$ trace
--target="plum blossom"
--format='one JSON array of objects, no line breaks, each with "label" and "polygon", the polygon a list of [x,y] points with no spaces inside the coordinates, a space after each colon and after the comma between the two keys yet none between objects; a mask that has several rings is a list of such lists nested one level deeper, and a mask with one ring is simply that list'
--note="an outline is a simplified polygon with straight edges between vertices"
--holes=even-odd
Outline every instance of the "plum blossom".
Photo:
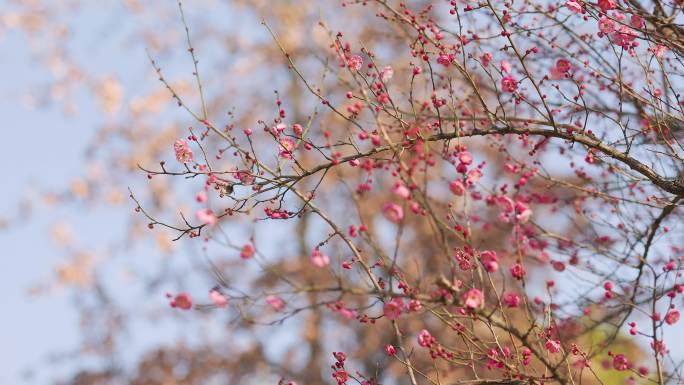
[{"label": "plum blossom", "polygon": [[282,311],[285,307],[285,302],[281,297],[274,295],[269,295],[265,299],[267,303],[268,304],[276,311]]},{"label": "plum blossom", "polygon": [[397,196],[401,198],[406,199],[410,197],[410,192],[409,188],[405,186],[402,182],[398,181],[397,181],[392,189],[392,192]]},{"label": "plum blossom", "polygon": [[520,305],[521,299],[520,297],[517,293],[511,292],[505,294],[503,298],[503,302],[510,308],[516,308]]},{"label": "plum blossom", "polygon": [[613,0],[599,0],[598,3],[599,6],[602,10],[605,13],[615,8],[617,3]]},{"label": "plum blossom", "polygon": [[504,195],[500,196],[496,198],[496,203],[503,212],[504,213],[510,213],[514,211],[514,202],[508,197]]},{"label": "plum blossom", "polygon": [[583,12],[584,10],[581,4],[581,2],[570,0],[565,3],[565,7],[567,8],[571,11],[579,14]]},{"label": "plum blossom", "polygon": [[493,58],[493,56],[491,53],[487,52],[481,55],[481,59],[483,66],[488,67],[491,62]]},{"label": "plum blossom", "polygon": [[478,168],[474,168],[468,172],[466,179],[467,184],[471,186],[475,184],[479,181],[483,174],[481,170]]},{"label": "plum blossom", "polygon": [[472,164],[473,160],[473,158],[472,154],[468,151],[461,151],[458,156],[460,162],[466,165],[468,165]]},{"label": "plum blossom", "polygon": [[665,316],[665,321],[668,325],[672,325],[678,322],[680,318],[680,312],[676,310],[670,310]]},{"label": "plum blossom", "polygon": [[248,243],[244,245],[243,246],[240,251],[240,257],[243,259],[248,259],[254,256],[254,255],[256,251],[254,246],[252,243]]},{"label": "plum blossom", "polygon": [[526,274],[526,272],[523,266],[519,263],[517,263],[510,267],[510,272],[513,277],[519,280],[523,278]]},{"label": "plum blossom", "polygon": [[632,42],[636,39],[637,35],[635,31],[629,27],[625,25],[621,25],[620,28],[610,35],[612,42],[617,45],[621,46],[626,49],[630,48]]},{"label": "plum blossom", "polygon": [[385,346],[385,352],[389,357],[396,355],[396,349],[393,345],[389,344]]},{"label": "plum blossom", "polygon": [[666,344],[661,340],[651,341],[650,345],[656,354],[662,355],[666,354],[668,350],[667,349]]},{"label": "plum blossom", "polygon": [[507,74],[511,73],[512,69],[512,65],[509,61],[505,60],[502,60],[500,63],[500,68],[502,72]]},{"label": "plum blossom", "polygon": [[193,153],[186,141],[181,139],[177,139],[173,145],[176,158],[178,162],[185,163],[189,163],[193,161]]},{"label": "plum blossom", "polygon": [[551,78],[556,80],[561,79],[570,71],[571,67],[570,61],[563,58],[559,58],[556,62],[554,66],[551,71]]},{"label": "plum blossom", "polygon": [[644,19],[640,16],[635,14],[630,17],[630,25],[634,28],[639,29],[643,28],[645,24]]},{"label": "plum blossom", "polygon": [[501,79],[501,86],[504,91],[510,93],[514,93],[517,89],[517,81],[513,76],[509,75],[506,76]]},{"label": "plum blossom", "polygon": [[615,21],[605,16],[602,16],[599,20],[598,24],[600,33],[607,35],[613,33],[615,31],[615,27],[616,25]]},{"label": "plum blossom", "polygon": [[396,297],[391,300],[385,303],[383,307],[383,311],[385,316],[390,320],[395,320],[401,315],[404,304],[403,299]]},{"label": "plum blossom", "polygon": [[667,52],[668,48],[665,46],[659,44],[654,47],[649,49],[654,53],[655,57],[659,59],[662,58],[663,54]]},{"label": "plum blossom", "polygon": [[332,374],[333,378],[337,381],[338,385],[342,385],[346,383],[349,379],[349,375],[345,370],[341,369],[342,370],[337,370]]},{"label": "plum blossom", "polygon": [[469,309],[478,309],[484,306],[484,294],[478,289],[474,288],[469,290],[463,295],[464,303],[465,307]]},{"label": "plum blossom", "polygon": [[448,55],[443,53],[439,55],[437,59],[437,63],[442,65],[445,67],[449,67],[453,61],[455,57],[452,53]]},{"label": "plum blossom", "polygon": [[280,140],[280,151],[279,155],[283,158],[288,159],[293,159],[292,152],[295,149],[296,143],[292,138],[283,138],[281,139]]},{"label": "plum blossom", "polygon": [[196,195],[196,201],[199,203],[203,203],[207,201],[208,197],[207,198],[207,193],[203,190],[201,191],[199,191]]},{"label": "plum blossom", "polygon": [[560,341],[556,340],[547,339],[546,343],[545,344],[546,349],[551,353],[556,353],[560,351]]},{"label": "plum blossom", "polygon": [[188,310],[192,308],[193,301],[189,294],[185,292],[181,292],[174,297],[170,294],[166,294],[167,298],[169,298],[169,303],[172,308],[178,308],[184,310]]},{"label": "plum blossom", "polygon": [[330,264],[330,260],[329,256],[322,254],[318,248],[315,248],[311,256],[311,261],[314,266],[321,268],[326,266]]},{"label": "plum blossom", "polygon": [[480,253],[480,260],[484,267],[487,272],[496,272],[499,268],[498,261],[496,251],[487,250]]},{"label": "plum blossom", "polygon": [[531,209],[524,203],[520,201],[517,201],[515,206],[516,214],[516,219],[521,223],[526,223],[529,219],[533,213]]},{"label": "plum blossom", "polygon": [[395,223],[399,223],[404,217],[404,213],[402,207],[396,204],[392,203],[388,203],[383,206],[382,212],[385,218],[391,222]]},{"label": "plum blossom", "polygon": [[347,60],[347,65],[349,69],[355,71],[359,71],[361,68],[363,64],[363,60],[361,56],[357,55],[353,55]]},{"label": "plum blossom", "polygon": [[213,289],[209,291],[209,297],[210,299],[217,307],[222,308],[226,307],[228,303],[228,298],[219,291],[217,289]]},{"label": "plum blossom", "polygon": [[613,366],[616,370],[620,371],[624,371],[628,369],[629,369],[629,363],[626,357],[622,354],[618,354],[614,356],[613,362]]},{"label": "plum blossom", "polygon": [[433,345],[436,341],[434,337],[432,336],[428,330],[424,329],[419,333],[418,338],[418,344],[422,347],[429,347]]},{"label": "plum blossom", "polygon": [[462,181],[460,180],[454,180],[449,184],[449,188],[452,193],[457,196],[463,196],[465,192],[465,187]]},{"label": "plum blossom", "polygon": [[410,300],[407,306],[407,308],[410,312],[414,312],[419,311],[422,309],[422,305],[420,301],[416,299],[411,299],[413,300]]},{"label": "plum blossom", "polygon": [[204,209],[201,209],[196,212],[196,216],[198,220],[207,225],[211,226],[217,223],[217,218],[211,209],[207,208]]},{"label": "plum blossom", "polygon": [[385,66],[380,72],[380,78],[382,82],[388,82],[392,78],[394,74],[394,69],[390,66]]}]

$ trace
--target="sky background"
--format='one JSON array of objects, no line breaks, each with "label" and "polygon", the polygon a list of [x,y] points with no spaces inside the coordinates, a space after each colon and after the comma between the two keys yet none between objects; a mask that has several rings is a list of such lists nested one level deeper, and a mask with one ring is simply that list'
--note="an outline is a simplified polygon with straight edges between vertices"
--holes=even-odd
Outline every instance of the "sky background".
[{"label": "sky background", "polygon": [[[36,55],[24,34],[16,30],[5,30],[0,36],[0,47],[4,53],[1,59],[0,113],[4,117],[0,123],[6,163],[6,179],[1,185],[0,217],[11,220],[12,226],[0,232],[2,255],[0,259],[0,290],[5,295],[0,323],[0,384],[45,383],[47,379],[66,374],[75,367],[71,364],[51,364],[54,355],[75,350],[80,340],[79,318],[73,306],[74,298],[65,290],[56,290],[45,296],[29,296],[29,289],[52,277],[56,265],[65,261],[65,256],[49,238],[50,229],[57,222],[67,217],[79,239],[90,246],[106,240],[112,230],[121,229],[126,220],[117,209],[102,208],[92,212],[75,205],[60,207],[37,206],[29,214],[17,204],[27,197],[36,198],[45,190],[63,190],[75,178],[85,174],[84,155],[102,119],[99,111],[83,91],[77,98],[79,113],[75,115],[65,114],[61,105],[53,104],[36,108],[30,100],[40,100],[40,93],[51,79],[50,74],[36,60]],[[102,2],[109,12],[91,6],[76,14],[75,35],[71,53],[80,61],[104,73],[139,74],[141,66],[149,66],[144,49],[126,50],[116,38],[130,33],[131,20],[123,19],[120,8],[113,2]],[[120,17],[117,33],[107,33],[107,28]],[[131,258],[155,251],[137,249]]]}]

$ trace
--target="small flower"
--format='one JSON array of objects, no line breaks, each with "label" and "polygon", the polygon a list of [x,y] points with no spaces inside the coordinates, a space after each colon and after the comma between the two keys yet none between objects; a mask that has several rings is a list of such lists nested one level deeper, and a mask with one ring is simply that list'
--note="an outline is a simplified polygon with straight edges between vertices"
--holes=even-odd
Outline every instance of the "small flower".
[{"label": "small flower", "polygon": [[345,353],[343,352],[333,352],[333,355],[337,361],[338,362],[340,363],[344,363],[346,361],[347,357]]},{"label": "small flower", "polygon": [[292,152],[295,149],[296,143],[292,138],[281,138],[279,144],[280,142],[280,151],[279,155],[283,158],[288,159],[293,159]]},{"label": "small flower", "polygon": [[616,6],[616,2],[613,0],[599,0],[598,3],[599,6],[602,10],[605,13],[610,10],[614,9]]},{"label": "small flower", "polygon": [[177,160],[182,163],[188,163],[192,162],[193,158],[193,153],[186,141],[181,139],[177,139],[173,145],[176,157]]},{"label": "small flower", "polygon": [[385,346],[385,352],[389,357],[396,355],[396,349],[393,345],[389,344]]},{"label": "small flower", "polygon": [[457,196],[463,196],[465,192],[465,187],[462,181],[460,180],[454,180],[449,184],[449,188],[452,193]]},{"label": "small flower", "polygon": [[336,371],[333,374],[333,378],[337,381],[338,385],[340,385],[344,384],[348,381],[349,377],[348,373],[345,370],[341,369]]},{"label": "small flower", "polygon": [[394,320],[398,318],[401,314],[404,303],[402,299],[397,297],[389,301],[384,304],[383,309],[384,315],[390,320]]},{"label": "small flower", "polygon": [[569,60],[562,58],[558,58],[555,64],[555,68],[562,73],[565,73],[571,70],[571,64]]},{"label": "small flower", "polygon": [[418,344],[422,347],[429,347],[435,343],[436,342],[434,338],[430,333],[428,330],[424,329],[419,333],[418,338]]},{"label": "small flower", "polygon": [[583,8],[581,4],[579,2],[570,0],[565,3],[565,7],[569,9],[571,11],[579,14],[583,12]]},{"label": "small flower", "polygon": [[407,306],[408,310],[411,312],[416,312],[421,310],[422,309],[422,305],[420,301],[416,299],[411,299],[413,300],[410,300]]},{"label": "small flower", "polygon": [[330,259],[329,256],[325,255],[320,252],[318,248],[316,248],[312,253],[311,257],[311,261],[314,266],[321,268],[326,266],[330,263]]},{"label": "small flower", "polygon": [[196,214],[197,219],[199,220],[203,223],[210,226],[214,225],[217,221],[217,218],[211,209],[207,208],[206,209],[202,209],[197,211]]},{"label": "small flower", "polygon": [[491,273],[496,272],[499,268],[497,255],[495,251],[487,250],[480,253],[480,260],[484,267],[486,271]]},{"label": "small flower", "polygon": [[516,215],[516,219],[521,223],[526,223],[529,219],[533,213],[531,209],[529,209],[527,205],[521,201],[517,201],[515,207]]},{"label": "small flower", "polygon": [[651,49],[654,54],[656,58],[660,59],[663,55],[663,54],[667,52],[668,48],[662,45],[658,44],[658,45]]},{"label": "small flower", "polygon": [[545,344],[546,349],[551,353],[556,353],[560,351],[560,341],[556,340],[547,339],[546,343]]},{"label": "small flower", "polygon": [[663,355],[667,352],[667,348],[663,340],[657,340],[650,343],[651,348],[653,349],[655,353],[662,356]]},{"label": "small flower", "polygon": [[484,306],[484,294],[478,289],[473,288],[466,292],[463,296],[465,306],[470,309],[476,309],[480,308]]},{"label": "small flower", "polygon": [[397,181],[392,189],[392,192],[397,196],[401,198],[406,199],[410,197],[410,191],[402,182],[398,181]]},{"label": "small flower", "polygon": [[510,267],[510,272],[513,277],[519,280],[523,278],[526,274],[526,273],[523,267],[520,263],[517,263]]},{"label": "small flower", "polygon": [[615,30],[615,25],[616,25],[615,21],[605,16],[602,16],[599,20],[598,24],[600,32],[607,35],[608,34],[613,33]]},{"label": "small flower", "polygon": [[502,60],[500,63],[500,68],[502,72],[507,74],[511,73],[512,68],[512,64],[510,62],[506,60]]},{"label": "small flower", "polygon": [[630,19],[630,25],[635,28],[638,29],[639,29],[643,28],[645,23],[643,18],[641,16],[637,15],[632,15]]},{"label": "small flower", "polygon": [[281,297],[273,295],[270,295],[266,297],[266,301],[274,310],[279,312],[283,310],[285,306],[285,302],[284,301]]},{"label": "small flower", "polygon": [[472,186],[473,185],[477,183],[481,178],[483,174],[481,170],[478,168],[474,168],[468,172],[466,179],[467,184]]},{"label": "small flower", "polygon": [[629,363],[626,357],[622,354],[618,354],[614,356],[613,362],[613,366],[616,370],[620,371],[624,371],[628,369],[629,369]]},{"label": "small flower", "polygon": [[517,89],[517,80],[512,76],[508,75],[504,77],[503,77],[501,81],[501,85],[503,90],[506,92],[510,93],[514,93]]},{"label": "small flower", "polygon": [[631,28],[625,25],[621,25],[615,32],[611,34],[611,41],[615,44],[623,47],[624,48],[629,48],[634,40],[636,39],[637,35],[635,31]]},{"label": "small flower", "polygon": [[347,62],[347,64],[348,68],[354,71],[359,71],[361,68],[363,64],[363,60],[361,56],[357,55],[352,55]]},{"label": "small flower", "polygon": [[510,308],[516,308],[520,305],[521,300],[518,294],[517,293],[509,292],[504,295],[503,300],[506,305]]},{"label": "small flower", "polygon": [[203,190],[196,194],[196,200],[198,203],[202,203],[206,202],[208,197],[207,196],[206,192]]},{"label": "small flower", "polygon": [[668,325],[672,325],[678,322],[680,318],[680,312],[676,310],[670,310],[665,316],[665,321]]},{"label": "small flower", "polygon": [[[181,292],[171,299],[169,303],[172,308],[178,308],[183,310],[187,310],[191,309],[193,304],[192,299],[189,294],[185,292]],[[171,298],[171,294],[167,294],[167,298]]]},{"label": "small flower", "polygon": [[448,55],[443,53],[439,55],[437,59],[437,63],[442,65],[445,67],[449,67],[453,61],[454,57],[453,55]]},{"label": "small flower", "polygon": [[396,204],[392,203],[387,203],[389,204],[384,205],[382,211],[385,218],[391,222],[395,223],[399,223],[404,217],[404,213],[402,207]]},{"label": "small flower", "polygon": [[493,56],[491,53],[487,52],[482,55],[481,54],[481,59],[483,66],[488,67],[491,62],[492,58],[493,60]]},{"label": "small flower", "polygon": [[254,255],[256,251],[254,246],[252,243],[248,243],[242,246],[240,253],[240,257],[243,259],[248,259],[254,256]]},{"label": "small flower", "polygon": [[514,202],[508,197],[504,195],[502,195],[496,198],[496,202],[499,207],[505,213],[510,213],[514,211]]},{"label": "small flower", "polygon": [[209,295],[210,299],[217,307],[222,308],[226,307],[228,303],[228,298],[221,293],[216,289],[213,289],[209,291]]},{"label": "small flower", "polygon": [[390,66],[385,66],[380,72],[380,77],[381,81],[386,82],[387,82],[392,78],[394,74],[394,69]]},{"label": "small flower", "polygon": [[464,164],[467,165],[468,165],[472,164],[473,160],[473,158],[472,154],[468,151],[461,151],[458,156],[459,156],[459,161]]}]

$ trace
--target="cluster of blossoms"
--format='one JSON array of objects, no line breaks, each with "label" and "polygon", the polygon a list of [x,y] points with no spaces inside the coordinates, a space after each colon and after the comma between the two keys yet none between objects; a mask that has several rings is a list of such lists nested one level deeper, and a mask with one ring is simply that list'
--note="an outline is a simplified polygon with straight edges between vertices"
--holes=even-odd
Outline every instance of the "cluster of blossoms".
[{"label": "cluster of blossoms", "polygon": [[[379,333],[397,333],[383,351],[390,358],[405,350],[401,338],[406,326],[420,330],[416,340],[424,357],[416,355],[414,360],[444,358],[446,364],[475,357],[472,368],[486,367],[493,374],[524,379],[532,365],[546,368],[533,382],[571,382],[573,368],[589,367],[592,358],[577,347],[597,313],[609,320],[631,314],[648,285],[642,275],[657,280],[659,287],[680,281],[681,258],[646,259],[651,241],[670,231],[635,214],[633,227],[645,226],[646,238],[625,222],[612,229],[619,210],[643,199],[655,219],[670,212],[664,192],[681,195],[679,189],[642,161],[641,130],[632,128],[632,121],[650,127],[644,131],[671,146],[674,142],[657,122],[676,114],[647,105],[650,98],[673,105],[671,91],[649,78],[655,70],[644,63],[649,79],[624,82],[638,65],[623,73],[621,57],[612,68],[594,56],[600,49],[574,49],[595,44],[634,56],[640,50],[660,58],[668,48],[652,42],[648,52],[637,44],[646,32],[646,19],[613,0],[567,0],[560,9],[550,5],[542,15],[551,19],[571,13],[567,23],[596,20],[599,32],[561,38],[541,30],[526,48],[520,45],[522,24],[516,18],[529,22],[522,5],[466,4],[463,12],[482,11],[499,16],[483,35],[474,29],[452,35],[431,18],[431,5],[421,14],[402,1],[396,11],[387,3],[376,16],[399,23],[416,36],[409,45],[411,57],[407,62],[386,61],[379,50],[354,48],[330,30],[331,48],[339,63],[339,85],[332,92],[305,80],[305,86],[320,103],[313,113],[305,126],[290,122],[279,95],[272,118],[260,121],[264,133],[245,128],[235,136],[229,123],[224,131],[228,145],[218,151],[216,159],[232,151],[238,165],[228,168],[235,184],[251,187],[248,198],[224,194],[232,209],[209,209],[209,191],[227,188],[216,167],[194,163],[189,143],[180,139],[173,144],[177,160],[209,180],[195,198],[202,205],[195,217],[214,235],[221,230],[216,224],[229,216],[245,214],[254,222],[276,219],[284,223],[314,216],[330,227],[304,228],[297,262],[278,260],[279,276],[269,281],[269,293],[288,285],[287,303],[278,295],[265,296],[266,315],[283,317],[320,306],[327,321],[359,328],[375,326]],[[682,286],[671,286],[662,297],[671,301],[663,315],[650,309],[649,331],[630,321],[626,336],[659,336],[659,328],[677,324],[681,316],[675,301]],[[556,295],[568,284],[555,276],[577,274],[582,269],[599,278],[588,294],[570,293],[573,300],[561,304]],[[358,379],[346,369],[347,354],[335,351],[332,376],[339,385]],[[623,354],[611,355],[610,370],[635,371],[635,365]],[[617,256],[615,250],[619,244],[648,245],[641,255]],[[216,287],[209,292],[209,300],[218,308],[227,308],[230,298]],[[170,299],[173,308],[192,309],[191,297],[183,292]],[[446,326],[432,335],[421,323],[433,315]],[[668,352],[664,342],[655,337],[650,341],[656,361]],[[242,260],[254,258],[257,249],[250,241],[239,248]],[[631,284],[614,271],[635,269],[638,282]],[[266,246],[259,245],[259,264],[270,262]],[[347,247],[334,262],[329,254],[338,244]],[[324,240],[312,246],[307,241],[313,232]],[[449,15],[461,14],[458,2],[452,1]],[[639,102],[623,109],[625,94]],[[290,68],[303,77],[294,60],[287,55]],[[202,140],[187,138],[205,153]],[[450,332],[466,341],[450,343]],[[355,210],[338,205],[345,197]],[[306,306],[300,293],[312,293]],[[481,67],[462,63],[479,59]],[[623,194],[615,194],[616,186],[626,186]],[[336,277],[335,285],[327,285],[328,276]],[[620,102],[619,114],[609,106]],[[610,99],[595,96],[612,91]],[[340,183],[327,191],[325,183]],[[386,245],[396,233],[396,245]],[[271,150],[263,157],[261,147]]]},{"label": "cluster of blossoms", "polygon": [[420,301],[416,299],[410,299],[406,305],[401,297],[395,297],[385,303],[383,307],[384,316],[390,320],[395,320],[405,311],[410,313],[413,312],[417,312],[422,309],[422,305]]}]

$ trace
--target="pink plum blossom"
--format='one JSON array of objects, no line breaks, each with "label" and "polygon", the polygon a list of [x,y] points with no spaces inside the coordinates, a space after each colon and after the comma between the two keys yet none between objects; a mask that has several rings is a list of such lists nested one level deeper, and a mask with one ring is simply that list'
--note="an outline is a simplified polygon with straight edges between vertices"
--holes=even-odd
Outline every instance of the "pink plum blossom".
[{"label": "pink plum blossom", "polygon": [[385,316],[390,320],[395,320],[401,315],[404,304],[403,299],[396,297],[391,300],[385,303],[383,307],[383,311]]},{"label": "pink plum blossom", "polygon": [[404,213],[402,207],[396,204],[392,203],[388,203],[383,206],[382,212],[385,218],[391,222],[395,223],[399,223],[404,217]]},{"label": "pink plum blossom", "polygon": [[285,307],[285,302],[281,297],[274,295],[270,295],[266,297],[266,303],[270,305],[275,311],[282,311]]},{"label": "pink plum blossom", "polygon": [[207,208],[204,209],[201,209],[196,212],[196,216],[198,220],[207,225],[211,226],[217,223],[217,218],[211,209]]},{"label": "pink plum blossom", "polygon": [[210,299],[214,304],[216,306],[220,308],[223,308],[227,306],[228,302],[228,298],[216,289],[213,289],[209,291],[209,295]]},{"label": "pink plum blossom", "polygon": [[189,163],[193,161],[193,153],[186,141],[181,139],[177,139],[173,145],[176,158],[178,162],[185,163]]},{"label": "pink plum blossom", "polygon": [[322,254],[318,248],[315,248],[311,256],[311,261],[314,266],[321,268],[326,266],[330,264],[330,259],[328,255]]},{"label": "pink plum blossom", "polygon": [[478,309],[484,306],[484,294],[478,289],[474,288],[469,290],[463,295],[464,303],[465,307],[469,309]]}]

